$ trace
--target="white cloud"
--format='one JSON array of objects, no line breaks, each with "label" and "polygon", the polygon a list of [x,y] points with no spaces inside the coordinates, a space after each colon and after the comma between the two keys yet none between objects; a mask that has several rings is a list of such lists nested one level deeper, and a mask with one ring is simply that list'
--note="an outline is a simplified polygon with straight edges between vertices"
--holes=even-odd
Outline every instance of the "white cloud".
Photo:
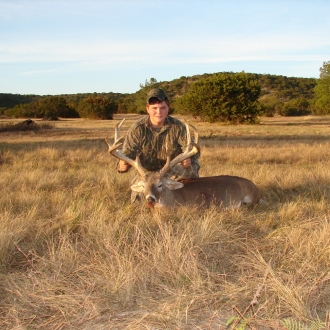
[{"label": "white cloud", "polygon": [[75,42],[63,41],[45,42],[41,41],[9,42],[0,44],[0,63],[66,63],[70,62],[77,66],[86,66],[91,65],[95,68],[99,66],[146,64],[195,63],[212,63],[228,61],[275,60],[312,60],[319,59],[322,55],[313,54],[313,48],[329,46],[329,42],[322,38],[313,37],[308,39],[304,36],[287,34],[286,36],[278,35],[243,38],[221,37],[217,39],[211,38],[205,38],[198,40],[190,40],[173,39],[151,46],[149,40],[131,41],[132,40],[118,42],[112,41],[85,41]]}]

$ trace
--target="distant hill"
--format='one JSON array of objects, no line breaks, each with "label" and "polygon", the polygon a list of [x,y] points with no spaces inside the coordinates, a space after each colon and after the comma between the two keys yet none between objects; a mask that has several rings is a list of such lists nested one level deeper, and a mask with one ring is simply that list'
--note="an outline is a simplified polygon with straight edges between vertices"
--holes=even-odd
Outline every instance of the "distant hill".
[{"label": "distant hill", "polygon": [[[308,99],[312,99],[314,95],[314,88],[316,85],[317,79],[313,78],[304,78],[288,77],[279,75],[261,74],[250,74],[253,76],[259,81],[262,88],[261,96],[272,94],[287,101],[293,98],[302,97]],[[205,74],[201,75],[196,75],[189,77],[182,76],[176,80],[160,82],[153,85],[163,87],[173,102],[174,101],[189,91],[191,84],[202,78],[210,77],[215,74]]]},{"label": "distant hill", "polygon": [[[284,103],[294,100],[303,99],[307,102],[312,100],[314,96],[314,88],[317,82],[317,79],[311,78],[305,78],[289,77],[277,75],[263,74],[256,74],[248,73],[260,82],[262,91],[259,100],[262,103],[275,111],[275,107],[274,102],[278,101],[278,103],[282,105],[277,107],[282,107]],[[159,87],[164,89],[167,93],[171,102],[171,107],[177,113],[176,100],[188,92],[192,84],[200,79],[210,77],[218,73],[210,74],[196,75],[189,77],[183,76],[177,79],[170,81],[155,82],[155,78],[151,78],[149,83],[146,80],[146,85],[140,87],[150,87],[151,82],[153,87]],[[133,94],[129,94],[119,100],[119,112],[128,113],[132,113],[144,111],[145,107],[145,90],[142,89]],[[232,72],[225,72],[231,74],[235,74]]]},{"label": "distant hill", "polygon": [[[277,75],[263,74],[256,74],[250,73],[260,82],[262,89],[261,97],[267,95],[271,95],[279,99],[283,102],[286,102],[296,98],[304,98],[308,100],[312,99],[314,95],[314,88],[318,79],[310,78],[305,78],[289,77]],[[133,94],[126,93],[88,93],[66,94],[57,95],[65,98],[68,103],[75,105],[82,99],[91,95],[95,95],[114,100],[119,106],[119,111],[128,112],[136,112],[144,100],[145,95],[142,95],[143,89]],[[204,74],[202,75],[196,75],[189,77],[183,76],[174,80],[158,82],[154,79],[152,86],[164,88],[172,102],[189,91],[191,84],[199,80],[213,75],[214,74]],[[10,109],[19,104],[29,103],[37,101],[48,96],[0,93],[0,108]]]}]

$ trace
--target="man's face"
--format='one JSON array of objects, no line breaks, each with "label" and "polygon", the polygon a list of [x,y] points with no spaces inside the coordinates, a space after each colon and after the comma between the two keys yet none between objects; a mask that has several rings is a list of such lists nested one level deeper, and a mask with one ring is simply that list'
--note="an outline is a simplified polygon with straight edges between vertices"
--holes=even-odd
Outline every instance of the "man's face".
[{"label": "man's face", "polygon": [[146,109],[150,117],[150,120],[153,127],[162,127],[165,121],[169,111],[169,108],[165,101],[161,101],[163,102],[158,102],[153,104],[147,105]]}]

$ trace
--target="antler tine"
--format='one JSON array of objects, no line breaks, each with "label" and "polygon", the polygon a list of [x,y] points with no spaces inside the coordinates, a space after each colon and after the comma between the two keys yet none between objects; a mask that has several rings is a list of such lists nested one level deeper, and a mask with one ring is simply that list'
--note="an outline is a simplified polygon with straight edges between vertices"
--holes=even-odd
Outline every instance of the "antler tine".
[{"label": "antler tine", "polygon": [[198,147],[194,144],[191,150],[189,151],[186,150],[185,152],[179,155],[173,159],[170,163],[169,169],[186,159],[191,157],[197,154],[199,151]]},{"label": "antler tine", "polygon": [[144,168],[142,166],[139,160],[138,155],[135,161],[132,159],[123,154],[119,149],[123,144],[122,140],[126,137],[120,137],[120,128],[125,120],[125,117],[122,121],[115,126],[115,131],[114,142],[112,146],[106,137],[105,141],[109,147],[108,152],[113,156],[127,163],[133,167],[138,171],[141,176],[144,176],[146,172]]},{"label": "antler tine", "polygon": [[198,131],[195,126],[194,126],[190,124],[191,128],[192,127],[194,131],[194,142],[197,146],[198,144],[198,140],[199,136]]},{"label": "antler tine", "polygon": [[[169,157],[167,157],[166,165],[165,163],[164,167],[160,170],[161,175],[165,175],[167,171],[177,164],[188,158],[192,157],[193,156],[199,152],[199,147],[197,143],[193,142],[191,138],[190,129],[188,124],[185,120],[187,139],[187,146],[184,152],[175,157],[171,162]],[[198,141],[198,133],[197,129],[193,126],[192,126],[194,130],[195,136],[195,140]]]},{"label": "antler tine", "polygon": [[[186,150],[187,150],[191,149],[192,145],[195,145],[199,152],[200,150],[200,148],[198,144],[199,134],[197,128],[191,124],[188,124],[186,120],[184,118],[185,126],[186,124],[187,138],[187,146]],[[190,133],[189,125],[192,129],[193,128],[194,134],[194,138],[192,141],[191,135],[191,131]]]},{"label": "antler tine", "polygon": [[122,121],[115,126],[115,142],[113,143],[117,143],[117,142],[120,138],[120,129],[125,120],[125,117]]},{"label": "antler tine", "polygon": [[[114,141],[113,146],[118,144],[117,148],[121,146],[122,144],[123,143],[119,144],[119,142],[121,142],[124,138],[125,137],[120,137],[120,128],[125,120],[125,117],[121,122],[116,124],[115,128]],[[109,147],[109,152],[112,147],[109,141],[107,136],[105,140],[105,141]]]},{"label": "antler tine", "polygon": [[191,149],[191,141],[192,143],[190,129],[188,124],[185,118],[184,121],[186,127],[187,143],[186,151],[190,149]]}]

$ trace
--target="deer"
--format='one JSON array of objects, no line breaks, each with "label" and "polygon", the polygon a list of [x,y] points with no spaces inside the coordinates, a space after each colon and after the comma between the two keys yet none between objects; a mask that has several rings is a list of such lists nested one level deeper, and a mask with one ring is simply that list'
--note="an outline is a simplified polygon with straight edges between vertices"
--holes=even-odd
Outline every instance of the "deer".
[{"label": "deer", "polygon": [[131,165],[138,173],[141,179],[130,187],[132,190],[143,194],[145,198],[146,203],[149,208],[161,208],[170,209],[188,205],[209,207],[212,205],[220,205],[227,209],[232,209],[239,208],[245,205],[254,205],[258,203],[260,199],[260,194],[259,190],[255,184],[246,178],[235,176],[225,175],[202,177],[192,179],[174,180],[166,177],[166,173],[174,166],[199,152],[200,148],[198,144],[198,130],[192,125],[190,125],[194,131],[194,141],[191,137],[189,124],[185,121],[187,136],[187,145],[186,149],[172,160],[168,156],[164,167],[158,172],[150,172],[143,168],[137,154],[135,161],[127,156],[119,149],[122,147],[125,136],[120,137],[120,129],[125,119],[115,126],[114,142],[112,146],[107,137],[105,141],[109,147],[108,152],[113,156]]}]

